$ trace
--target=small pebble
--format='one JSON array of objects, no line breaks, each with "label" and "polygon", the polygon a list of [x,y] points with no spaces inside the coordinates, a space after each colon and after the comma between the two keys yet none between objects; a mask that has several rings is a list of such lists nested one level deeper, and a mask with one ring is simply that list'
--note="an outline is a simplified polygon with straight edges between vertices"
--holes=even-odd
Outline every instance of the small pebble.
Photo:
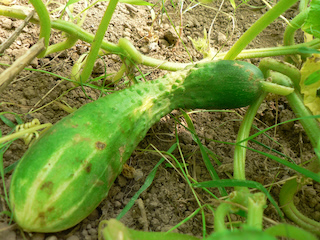
[{"label": "small pebble", "polygon": [[48,236],[45,240],[58,240],[58,238],[54,235],[50,235],[52,236]]},{"label": "small pebble", "polygon": [[88,233],[92,236],[97,234],[97,229],[94,229],[92,228],[88,230]]},{"label": "small pebble", "polygon": [[95,220],[99,218],[99,212],[96,208],[88,217],[88,219],[92,221],[93,220]]},{"label": "small pebble", "polygon": [[2,25],[4,28],[9,30],[12,29],[13,25],[13,21],[11,19],[7,18],[5,18],[2,23]]},{"label": "small pebble", "polygon": [[217,39],[219,44],[221,44],[225,43],[227,39],[226,36],[227,35],[222,34],[224,33],[218,32],[218,36]]},{"label": "small pebble", "polygon": [[41,233],[37,233],[33,234],[33,235],[31,239],[32,240],[44,240],[45,238],[45,234]]},{"label": "small pebble", "polygon": [[67,240],[79,240],[79,237],[74,235],[71,236],[66,239]]},{"label": "small pebble", "polygon": [[121,187],[125,187],[127,184],[127,179],[124,177],[120,175],[118,177],[118,182],[120,186]]},{"label": "small pebble", "polygon": [[136,181],[140,180],[143,176],[144,175],[142,170],[140,169],[136,169],[136,170],[133,175],[134,175],[134,177],[135,181]]}]

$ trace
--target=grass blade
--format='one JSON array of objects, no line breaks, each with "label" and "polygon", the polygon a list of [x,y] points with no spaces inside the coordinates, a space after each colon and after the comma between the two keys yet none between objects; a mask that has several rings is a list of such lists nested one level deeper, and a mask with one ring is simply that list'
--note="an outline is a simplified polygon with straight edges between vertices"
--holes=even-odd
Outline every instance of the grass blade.
[{"label": "grass blade", "polygon": [[[125,207],[119,214],[116,218],[118,220],[120,220],[131,208],[142,192],[144,192],[151,184],[152,183],[158,168],[165,160],[165,158],[161,158],[159,161],[152,170],[147,177],[144,183],[141,187],[135,194],[131,199],[127,205]],[[171,153],[176,149],[177,145],[176,143],[172,145],[168,151],[168,153]]]},{"label": "grass blade", "polygon": [[[188,127],[187,129],[189,130],[191,134],[193,139],[198,145],[200,149],[200,151],[202,155],[203,160],[206,166],[209,173],[213,180],[218,180],[220,179],[211,162],[207,152],[205,148],[198,137],[195,132],[196,132],[192,121],[187,113],[182,110],[181,110],[184,117],[187,123]],[[227,196],[228,194],[225,188],[221,187],[218,187],[219,191],[222,196]]]}]

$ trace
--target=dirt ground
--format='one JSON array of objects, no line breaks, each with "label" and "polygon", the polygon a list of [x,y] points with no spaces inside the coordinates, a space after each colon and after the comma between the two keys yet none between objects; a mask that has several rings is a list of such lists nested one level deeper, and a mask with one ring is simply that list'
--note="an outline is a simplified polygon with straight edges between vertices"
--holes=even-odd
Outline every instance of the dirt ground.
[{"label": "dirt ground", "polygon": [[[227,0],[222,6],[221,13],[216,12],[222,3],[220,0],[213,3],[209,7],[198,6],[184,13],[181,39],[185,44],[177,43],[178,38],[167,16],[161,12],[159,5],[154,8],[155,15],[160,14],[152,26],[152,11],[147,6],[135,6],[119,3],[105,37],[108,41],[115,43],[122,37],[128,38],[145,55],[174,62],[190,62],[189,53],[194,61],[200,60],[203,56],[195,51],[189,37],[195,38],[203,36],[203,28],[208,30],[213,20],[214,23],[210,37],[212,47],[219,51],[227,51],[233,44],[266,10],[262,1],[255,0],[241,6],[235,11]],[[151,144],[161,151],[167,151],[175,140],[175,127],[177,129],[181,150],[188,164],[188,169],[191,175],[200,182],[210,180],[210,176],[203,162],[199,148],[185,128],[177,124],[173,116],[185,121],[176,109],[172,114],[164,117],[152,128],[128,161],[128,165],[133,167],[142,177],[136,180],[120,175],[111,189],[108,196],[91,215],[76,226],[68,230],[52,234],[23,234],[16,225],[9,226],[6,216],[0,216],[0,239],[13,240],[17,239],[50,240],[62,239],[75,240],[97,240],[99,221],[116,217],[142,185],[150,171],[161,158],[159,154],[147,150],[152,150]],[[63,101],[73,108],[77,108],[99,97],[100,92],[86,87],[86,96],[80,87],[70,90],[74,84],[54,76],[39,72],[23,71],[0,97],[0,112],[13,112],[20,115],[26,123],[37,117],[41,123],[55,123],[68,114],[53,101],[63,94]],[[154,231],[167,231],[194,212],[199,207],[185,180],[173,169],[162,164],[159,169],[151,186],[140,195],[140,201],[120,220],[132,229]],[[240,120],[246,108],[228,112],[206,112],[200,110],[190,115],[195,125],[196,130],[204,145],[214,152],[223,165],[219,167],[215,162],[220,178],[228,178],[228,173],[232,173],[233,146],[214,141],[234,142],[240,125]],[[280,126],[267,133],[280,144],[275,143],[265,136],[259,136],[257,140],[285,154],[298,164],[305,162],[314,156],[312,147],[302,128],[298,122],[292,122]],[[294,175],[293,171],[254,152],[248,152],[246,167],[246,178],[266,185],[274,183],[270,189],[272,195],[277,201],[282,181]],[[89,44],[80,41],[69,50],[34,60],[29,67],[46,70],[64,77],[69,77],[71,69],[80,56],[89,49]],[[254,124],[262,129],[295,117],[285,99],[269,97],[259,111]],[[14,43],[0,57],[0,63],[11,64],[37,41],[39,26],[29,23]],[[320,222],[320,184],[314,184],[305,188],[296,199],[297,207],[309,216]],[[272,47],[282,44],[282,37],[286,24],[279,18],[265,30],[250,44],[250,48]],[[99,2],[89,10],[83,28],[92,33],[96,30],[108,2]],[[115,55],[103,56],[95,65],[93,76],[103,75],[106,67],[106,73],[114,73],[120,68],[120,59]],[[4,168],[17,161],[28,147],[19,139],[4,153]],[[202,237],[202,220],[200,213],[174,231],[195,236]],[[0,16],[0,43],[9,37],[22,21]],[[179,7],[173,8],[169,0],[165,6],[172,21],[177,27],[180,23]],[[143,74],[150,72],[146,79],[154,79],[167,73],[162,70],[141,66]],[[280,221],[274,207],[269,204],[265,211],[265,216],[275,221]],[[207,233],[213,232],[213,214],[206,211]],[[211,197],[199,190],[198,194],[204,203],[217,204]],[[50,44],[61,42],[61,34],[57,31],[53,31]],[[0,120],[0,126],[3,136],[11,130]],[[286,13],[285,17],[291,19],[297,10],[297,5]],[[74,6],[74,11],[78,12],[85,7],[81,1]],[[0,198],[0,212],[8,209],[4,200]],[[6,187],[9,187],[11,172],[5,176]],[[56,2],[49,5],[50,10],[61,6]],[[253,143],[249,145],[262,151],[268,151]],[[27,1],[16,1],[17,5],[27,5]],[[114,87],[122,89],[124,80]],[[258,64],[260,59],[251,59],[251,63]],[[177,149],[174,154],[177,158],[182,159]],[[14,121],[13,115],[5,114],[7,118]],[[236,216],[230,216],[233,221],[241,220]],[[3,188],[1,184],[0,195],[4,197]],[[220,195],[216,189],[211,189],[215,194]],[[0,65],[0,72],[7,68]],[[297,41],[301,41],[301,36],[297,36]],[[185,2],[185,9],[190,2]],[[52,17],[58,16],[57,11]]]}]

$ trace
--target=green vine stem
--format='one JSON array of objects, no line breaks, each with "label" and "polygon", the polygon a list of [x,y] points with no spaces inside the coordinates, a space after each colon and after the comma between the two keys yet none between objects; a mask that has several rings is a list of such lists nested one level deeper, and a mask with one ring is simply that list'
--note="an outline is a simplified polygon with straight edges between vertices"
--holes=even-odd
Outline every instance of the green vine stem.
[{"label": "green vine stem", "polygon": [[101,21],[95,36],[92,43],[90,51],[84,65],[82,73],[81,73],[79,81],[82,82],[86,82],[87,80],[90,76],[98,55],[105,33],[106,32],[116,7],[119,0],[110,0],[107,8]]},{"label": "green vine stem", "polygon": [[312,240],[318,240],[318,238],[314,235],[307,231],[298,227],[292,225],[281,223],[276,225],[275,225],[266,229],[265,232],[270,235],[272,236],[290,238],[290,239],[299,240],[307,240],[305,239]]},{"label": "green vine stem", "polygon": [[283,74],[289,77],[293,83],[294,84],[294,88],[300,90],[300,81],[301,75],[299,70],[294,66],[290,64],[285,62],[281,62],[271,58],[264,58],[266,59],[262,59],[259,65],[260,70],[262,71],[265,77],[268,77],[269,71],[272,70]]},{"label": "green vine stem", "polygon": [[65,41],[61,42],[48,46],[47,50],[45,54],[46,55],[48,55],[57,52],[65,50],[71,48],[77,42],[78,38],[76,36],[72,35],[70,35]]},{"label": "green vine stem", "polygon": [[262,88],[265,92],[274,93],[274,94],[286,96],[292,93],[295,90],[292,87],[284,86],[276,83],[264,81],[264,82],[260,83],[262,84]]},{"label": "green vine stem", "polygon": [[307,9],[308,8],[309,0],[301,0],[299,4],[299,11],[301,12]]},{"label": "green vine stem", "polygon": [[[295,35],[296,30],[300,29],[308,15],[309,9],[307,9],[301,12],[290,21],[290,25],[288,25],[284,33],[283,42],[285,46],[287,46],[294,45],[295,43],[294,35]],[[287,56],[286,59],[287,62],[299,62],[299,57],[295,55],[291,56]]]},{"label": "green vine stem", "polygon": [[268,26],[284,12],[299,0],[281,0],[281,1],[277,3],[274,7],[267,12],[252,25],[238,40],[232,47],[227,54],[224,59],[228,59],[231,60],[235,59],[240,52],[261,32]]},{"label": "green vine stem", "polygon": [[[276,71],[284,75],[280,77],[285,82],[292,80],[295,90],[294,92],[286,96],[290,106],[297,117],[302,119],[299,120],[305,131],[308,136],[311,143],[314,148],[317,149],[319,144],[320,138],[319,139],[320,133],[320,128],[319,124],[315,118],[312,118],[313,114],[310,111],[304,104],[300,92],[299,94],[300,85],[299,87],[300,77],[300,71],[292,65],[267,58],[269,59],[263,59],[260,63],[259,67],[267,78],[269,75],[270,70]],[[318,164],[320,164],[320,160]]]},{"label": "green vine stem", "polygon": [[307,217],[300,212],[295,206],[293,200],[295,193],[300,190],[301,186],[305,184],[305,180],[300,178],[298,183],[297,178],[287,181],[282,187],[279,195],[279,199],[280,205],[283,211],[289,219],[290,219],[298,225],[311,232],[320,236],[320,223]]},{"label": "green vine stem", "polygon": [[[320,129],[319,124],[315,118],[310,118],[314,115],[307,108],[303,103],[302,97],[301,97],[300,93],[296,90],[291,94],[287,96],[286,96],[289,103],[293,111],[298,118],[303,117],[310,117],[308,118],[303,118],[299,120],[305,131],[312,145],[315,149],[317,149],[319,141],[320,141]],[[318,159],[319,161],[319,165],[320,163],[320,159]]]},{"label": "green vine stem", "polygon": [[226,202],[222,203],[217,207],[217,208],[214,215],[214,226],[215,232],[221,232],[227,230],[227,228],[225,224],[225,217],[230,213],[231,213],[235,212],[235,208],[230,204]]},{"label": "green vine stem", "polygon": [[285,30],[284,35],[283,41],[285,46],[293,45],[295,44],[294,35],[296,31],[296,30],[300,29],[304,22],[307,17],[309,10],[307,9],[297,15],[290,21],[290,25],[287,26]]},{"label": "green vine stem", "polygon": [[[49,14],[45,6],[41,0],[30,0],[31,3],[34,7],[39,17],[40,27],[40,34],[39,39],[44,38],[45,40],[45,48],[47,48],[49,44],[49,40],[51,31],[51,22]],[[46,50],[45,50],[41,52],[38,57],[40,58],[45,56],[45,55]]]},{"label": "green vine stem", "polygon": [[263,226],[263,222],[262,224],[263,219],[263,215],[264,209],[266,205],[266,198],[265,194],[261,193],[256,193],[249,197],[248,200],[248,211],[247,222],[248,226],[260,230],[262,230]]},{"label": "green vine stem", "polygon": [[35,126],[31,128],[30,128],[17,132],[11,134],[0,138],[0,144],[1,144],[8,141],[15,139],[20,138],[27,134],[31,134],[41,129],[46,129],[52,126],[52,124],[50,123],[45,123],[47,124],[43,124]]},{"label": "green vine stem", "polygon": [[[266,48],[245,50],[240,53],[236,58],[237,59],[255,58],[262,57],[274,56],[290,54],[298,54],[301,47],[307,47],[315,49],[320,48],[320,39],[315,39],[313,41],[292,46],[283,46],[270,48]],[[58,30],[62,31],[83,41],[90,43],[92,43],[94,39],[94,35],[85,31],[80,27],[75,24],[62,20],[58,19],[51,22],[51,27]],[[148,66],[155,67],[162,69],[171,71],[175,71],[184,69],[187,65],[193,65],[190,63],[180,63],[170,62],[163,60],[156,59],[151,57],[140,54],[142,59],[141,64]],[[25,10],[12,7],[0,6],[0,15],[21,19],[24,19],[28,13],[29,7]],[[128,53],[124,50],[117,44],[111,43],[106,41],[102,41],[101,48],[109,53],[127,56]],[[228,53],[223,52],[217,54],[216,59],[220,59],[225,58]],[[31,19],[31,23],[39,24],[39,20],[36,16]]]},{"label": "green vine stem", "polygon": [[[248,109],[243,119],[239,129],[237,137],[236,142],[242,142],[238,144],[236,144],[234,152],[234,179],[245,180],[246,180],[245,175],[245,167],[246,149],[248,142],[249,141],[243,141],[243,140],[248,138],[249,136],[252,124],[255,117],[258,109],[265,98],[267,94],[267,92],[263,92],[260,96]],[[234,187],[236,188],[234,189],[239,191],[245,187]]]}]

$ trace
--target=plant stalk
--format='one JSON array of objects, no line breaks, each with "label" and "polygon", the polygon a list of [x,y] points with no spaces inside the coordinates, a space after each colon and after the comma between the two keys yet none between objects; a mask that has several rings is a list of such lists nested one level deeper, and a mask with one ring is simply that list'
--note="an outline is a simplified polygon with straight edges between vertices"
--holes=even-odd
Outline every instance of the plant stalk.
[{"label": "plant stalk", "polygon": [[225,224],[225,217],[230,213],[235,212],[231,209],[234,207],[230,204],[225,202],[226,203],[222,203],[218,206],[214,215],[214,226],[215,232],[217,232],[227,230],[227,228]]},{"label": "plant stalk", "polygon": [[282,209],[288,218],[300,226],[309,231],[320,236],[320,223],[303,215],[295,206],[293,200],[294,196],[304,183],[298,182],[296,178],[288,181],[282,186],[279,197],[279,201]]},{"label": "plant stalk", "polygon": [[[242,180],[246,180],[245,175],[245,167],[246,149],[248,142],[249,141],[242,141],[247,138],[248,138],[254,118],[256,114],[258,109],[265,98],[267,94],[267,92],[263,92],[260,96],[248,109],[241,124],[236,141],[237,143],[240,142],[242,143],[236,144],[234,152],[234,179]],[[237,192],[245,187],[234,187]]]},{"label": "plant stalk", "polygon": [[39,17],[40,28],[40,32],[39,39],[44,38],[45,51],[44,49],[38,56],[40,58],[45,56],[46,48],[47,48],[49,44],[49,40],[51,31],[51,22],[49,14],[45,6],[41,0],[30,0],[31,3],[34,7]]},{"label": "plant stalk", "polygon": [[[307,47],[315,49],[320,48],[320,39],[316,39],[310,42],[303,43],[292,46],[284,46],[269,48],[256,49],[244,50],[235,58],[238,59],[255,58],[275,56],[291,54],[299,54],[299,49],[303,47]],[[63,31],[85,42],[92,43],[94,39],[94,35],[85,31],[80,27],[75,24],[62,20],[58,19],[51,22],[51,27],[58,30]],[[148,66],[155,67],[165,70],[174,71],[181,70],[193,63],[181,63],[169,62],[165,60],[161,60],[157,59],[147,56],[141,54],[142,60],[141,64]],[[0,6],[0,15],[21,19],[24,19],[26,16],[26,11],[12,7]],[[116,44],[106,41],[102,41],[101,48],[105,50],[110,53],[126,56],[126,52],[120,47]],[[226,58],[226,54],[231,54],[229,53],[218,53],[215,59],[219,59]],[[36,17],[34,17],[29,21],[36,24],[39,24],[39,19]],[[209,61],[207,58],[205,61]]]},{"label": "plant stalk", "polygon": [[284,12],[299,0],[281,0],[281,1],[277,3],[274,7],[267,12],[250,27],[238,40],[232,47],[227,54],[224,59],[232,60],[235,59],[242,50],[261,32],[267,27]]},{"label": "plant stalk", "polygon": [[90,76],[99,52],[99,50],[103,41],[104,36],[116,7],[119,0],[110,0],[107,8],[101,21],[95,36],[92,43],[91,48],[85,63],[82,73],[81,73],[79,81],[84,82],[88,81],[87,80]]},{"label": "plant stalk", "polygon": [[265,194],[261,193],[257,193],[248,198],[248,211],[247,224],[251,227],[260,230],[262,230],[263,225],[262,220],[263,222],[263,216],[264,208],[266,204],[266,198]]}]

